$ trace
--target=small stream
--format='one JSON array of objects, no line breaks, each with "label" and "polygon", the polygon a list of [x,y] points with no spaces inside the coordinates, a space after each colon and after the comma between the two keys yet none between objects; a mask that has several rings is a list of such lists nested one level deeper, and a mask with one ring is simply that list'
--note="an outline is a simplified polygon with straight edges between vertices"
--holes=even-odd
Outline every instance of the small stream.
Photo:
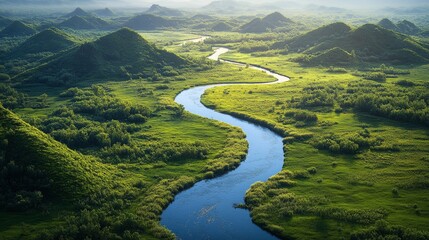
[{"label": "small stream", "polygon": [[[204,106],[201,102],[201,97],[207,89],[218,86],[239,85],[241,84],[217,84],[213,85],[195,87],[181,92],[174,101],[184,106],[188,112],[207,118],[217,120],[242,129],[246,135],[249,146],[247,157],[237,169],[217,178],[198,182],[193,187],[178,194],[161,216],[161,223],[173,232],[179,239],[188,240],[219,239],[223,240],[230,239],[238,240],[245,239],[278,239],[252,223],[249,211],[242,209],[236,209],[232,206],[236,203],[244,203],[245,192],[249,189],[252,184],[258,181],[265,181],[270,177],[282,170],[284,159],[282,137],[266,128],[229,115],[217,112]],[[260,67],[250,66],[251,68],[259,70],[277,78],[277,81],[263,84],[274,84],[289,81],[287,77],[274,73]],[[218,60],[219,56],[229,51],[225,48],[219,48],[208,59]],[[243,66],[242,64],[229,61],[219,60],[228,63]]]}]

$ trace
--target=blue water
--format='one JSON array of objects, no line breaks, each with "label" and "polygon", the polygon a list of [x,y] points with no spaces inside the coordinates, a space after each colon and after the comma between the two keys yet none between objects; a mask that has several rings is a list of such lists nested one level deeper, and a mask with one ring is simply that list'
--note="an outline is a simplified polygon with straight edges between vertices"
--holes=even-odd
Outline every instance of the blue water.
[{"label": "blue water", "polygon": [[232,207],[234,203],[244,203],[244,194],[254,182],[265,181],[270,177],[281,171],[284,159],[282,137],[266,128],[251,123],[207,108],[200,102],[201,96],[207,89],[218,85],[212,85],[192,88],[184,91],[177,96],[175,101],[184,106],[187,111],[200,116],[220,121],[240,128],[245,132],[249,147],[247,157],[237,169],[217,178],[199,182],[189,189],[178,194],[161,216],[161,224],[167,227],[180,239],[186,240],[218,239],[224,240],[229,239],[278,239],[252,223],[249,211]]}]

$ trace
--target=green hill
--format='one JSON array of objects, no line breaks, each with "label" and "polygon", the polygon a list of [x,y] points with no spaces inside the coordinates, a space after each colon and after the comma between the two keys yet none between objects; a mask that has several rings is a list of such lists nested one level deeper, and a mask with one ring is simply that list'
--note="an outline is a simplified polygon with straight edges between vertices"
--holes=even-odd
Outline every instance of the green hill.
[{"label": "green hill", "polygon": [[397,26],[399,30],[399,32],[406,34],[412,35],[416,35],[421,32],[421,29],[418,27],[413,23],[409,21],[405,20],[403,20],[397,24]]},{"label": "green hill", "polygon": [[13,21],[7,18],[0,16],[0,28],[3,28],[11,24]]},{"label": "green hill", "polygon": [[142,14],[132,18],[123,25],[127,27],[137,30],[151,30],[175,27],[179,26],[178,22],[173,20],[169,20],[159,16],[157,16],[150,14]]},{"label": "green hill", "polygon": [[382,19],[378,24],[380,26],[386,29],[394,31],[399,31],[398,27],[390,20],[385,18],[386,19]]},{"label": "green hill", "polygon": [[159,5],[155,4],[154,4],[144,13],[149,14],[161,16],[178,17],[184,16],[183,15],[183,13],[181,11],[174,9],[163,7]]},{"label": "green hill", "polygon": [[293,21],[285,17],[281,14],[277,12],[275,12],[261,19],[262,18],[257,18],[242,26],[240,31],[244,33],[262,33],[270,31],[280,27],[290,27],[293,23],[294,25]]},{"label": "green hill", "polygon": [[262,20],[271,24],[277,27],[280,27],[284,25],[289,23],[289,24],[294,22],[291,19],[287,18],[280,13],[279,12],[275,12],[273,13],[272,13],[263,18]]},{"label": "green hill", "polygon": [[234,27],[224,22],[219,22],[217,23],[210,29],[214,31],[225,32],[231,31],[233,28]]},{"label": "green hill", "polygon": [[76,16],[87,17],[92,15],[88,13],[79,7],[77,8],[72,12],[71,12],[63,17],[67,18],[70,18]]},{"label": "green hill", "polygon": [[311,65],[335,66],[342,65],[347,65],[351,64],[355,60],[354,56],[350,53],[340,48],[336,47],[334,48],[333,48],[317,54],[313,56],[306,58],[303,63]]},{"label": "green hill", "polygon": [[36,30],[29,26],[19,21],[14,21],[8,26],[0,32],[0,37],[12,37],[25,36],[32,35],[36,33]]},{"label": "green hill", "polygon": [[74,16],[67,20],[66,20],[58,25],[58,27],[63,28],[68,28],[77,30],[90,29],[102,29],[110,27],[110,24],[103,20],[99,18],[91,16],[85,16],[87,17],[79,16]]},{"label": "green hill", "polygon": [[104,9],[95,10],[94,12],[97,16],[104,17],[112,17],[116,15],[112,10],[108,8],[104,8]]},{"label": "green hill", "polygon": [[393,22],[388,19],[383,19],[377,24],[380,26],[386,29],[390,30],[409,35],[415,35],[419,34],[422,30],[413,23],[409,21],[405,20],[398,22],[398,24],[394,24]]},{"label": "green hill", "polygon": [[290,51],[299,52],[322,43],[328,40],[335,39],[345,35],[351,31],[351,28],[347,25],[341,22],[330,24],[319,28],[299,36],[295,38],[274,44],[273,48],[283,48],[287,47]]},{"label": "green hill", "polygon": [[274,44],[274,48],[286,48],[292,52],[302,52],[312,54],[317,54],[333,48],[338,47],[350,53],[354,51],[358,59],[367,62],[376,62],[383,61],[390,62],[394,64],[402,64],[427,62],[429,58],[429,45],[404,35],[394,32],[373,24],[367,24],[353,30],[343,23],[336,23],[315,30],[290,40]]},{"label": "green hill", "polygon": [[73,199],[83,196],[100,188],[107,179],[108,169],[93,159],[73,151],[44,133],[26,123],[10,111],[3,108],[0,103],[0,167],[2,170],[0,174],[0,202],[3,201],[0,206],[20,210],[24,210],[35,206],[45,199]]},{"label": "green hill", "polygon": [[33,36],[20,45],[12,51],[11,55],[15,57],[18,56],[22,56],[28,54],[32,54],[46,52],[56,53],[57,52],[71,47],[79,41],[76,38],[58,29],[54,28],[50,28],[39,33]]},{"label": "green hill", "polygon": [[37,69],[32,73],[28,73],[30,80],[34,81],[45,82],[54,79],[60,85],[62,81],[67,82],[81,81],[85,79],[128,79],[132,76],[152,76],[157,71],[167,66],[176,67],[180,67],[186,64],[186,61],[176,55],[163,50],[160,50],[150,44],[137,33],[127,28],[124,28],[115,32],[105,36],[93,42],[87,43],[73,49],[63,54],[57,59],[44,66]]}]

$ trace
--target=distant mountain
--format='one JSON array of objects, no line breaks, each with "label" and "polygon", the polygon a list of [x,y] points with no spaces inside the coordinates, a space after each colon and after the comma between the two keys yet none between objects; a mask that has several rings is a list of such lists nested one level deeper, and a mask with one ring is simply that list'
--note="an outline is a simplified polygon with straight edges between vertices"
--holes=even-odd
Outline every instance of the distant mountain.
[{"label": "distant mountain", "polygon": [[193,20],[200,21],[208,21],[216,19],[217,18],[207,15],[202,14],[198,14],[190,18]]},{"label": "distant mountain", "polygon": [[227,32],[232,30],[233,28],[234,27],[229,24],[224,22],[219,22],[215,24],[214,24],[211,29],[212,31]]},{"label": "distant mountain", "polygon": [[26,123],[13,113],[6,109],[0,104],[0,140],[2,143],[0,146],[0,155],[4,157],[0,163],[3,173],[0,177],[0,194],[2,197],[1,201],[9,202],[16,198],[16,194],[33,194],[39,191],[38,198],[42,201],[47,198],[51,199],[74,199],[85,196],[94,192],[107,183],[109,178],[105,173],[109,171],[109,167],[103,165],[94,159],[75,152],[64,145],[56,141],[51,137]]},{"label": "distant mountain", "polygon": [[382,19],[378,24],[380,26],[386,29],[394,31],[399,31],[398,27],[390,20],[385,18],[386,19]]},{"label": "distant mountain", "polygon": [[340,22],[330,24],[319,28],[297,37],[290,40],[285,41],[274,44],[274,48],[283,48],[287,47],[290,51],[299,52],[303,51],[311,47],[316,46],[328,40],[337,38],[343,36],[351,31],[350,27],[344,23]]},{"label": "distant mountain", "polygon": [[78,7],[79,8],[77,8],[72,12],[64,16],[66,18],[70,18],[75,16],[86,17],[90,16],[92,15],[88,13],[82,9]]},{"label": "distant mountain", "polygon": [[137,30],[151,30],[175,27],[179,26],[179,22],[178,21],[166,19],[162,17],[153,15],[151,14],[142,14],[132,18],[123,25],[127,27]]},{"label": "distant mountain", "polygon": [[25,36],[32,35],[36,33],[36,30],[29,26],[19,21],[14,21],[8,26],[0,32],[0,37],[12,37]]},{"label": "distant mountain", "polygon": [[179,10],[167,8],[156,4],[154,4],[144,13],[149,14],[161,16],[178,17],[185,15]]},{"label": "distant mountain", "polygon": [[58,29],[54,28],[50,28],[39,33],[33,36],[20,45],[12,51],[10,55],[14,57],[25,56],[23,55],[32,54],[46,52],[56,53],[57,52],[71,47],[77,44],[78,40],[74,37]]},{"label": "distant mountain", "polygon": [[101,9],[93,11],[97,16],[102,17],[112,17],[116,15],[112,10],[108,8],[103,8],[105,9]]},{"label": "distant mountain", "polygon": [[405,20],[401,21],[397,24],[394,24],[393,22],[388,19],[383,19],[377,24],[380,26],[386,29],[387,29],[405,34],[411,35],[415,35],[419,34],[422,30],[413,23],[409,21]]},{"label": "distant mountain", "polygon": [[409,21],[405,20],[403,20],[397,24],[397,26],[399,30],[399,32],[406,34],[412,35],[416,35],[421,32],[421,29],[419,28],[413,23]]},{"label": "distant mountain", "polygon": [[207,5],[201,8],[204,12],[205,11],[213,13],[227,13],[229,14],[238,12],[244,10],[249,9],[254,5],[250,2],[243,2],[232,0],[221,0],[217,1],[214,1]]},{"label": "distant mountain", "polygon": [[137,75],[148,76],[152,74],[154,70],[159,70],[166,66],[179,67],[185,65],[186,61],[174,54],[156,48],[150,44],[137,33],[127,28],[124,28],[113,33],[107,35],[93,42],[87,43],[73,49],[68,52],[63,54],[57,59],[29,74],[34,76],[21,76],[21,78],[30,77],[29,81],[43,82],[47,75],[54,78],[58,78],[66,73],[69,77],[67,80],[80,81],[87,79],[128,79],[130,75]]},{"label": "distant mountain", "polygon": [[354,53],[359,60],[367,62],[387,62],[395,64],[404,64],[425,62],[429,61],[429,44],[418,41],[405,35],[399,34],[376,25],[371,24],[367,24],[353,30],[344,23],[335,23],[320,28],[303,35],[297,37],[293,39],[274,44],[273,48],[286,48],[292,52],[302,52],[307,54],[316,55],[331,49],[338,48],[349,53]]},{"label": "distant mountain", "polygon": [[276,12],[275,12],[271,14],[270,14],[263,18],[257,18],[248,23],[243,25],[240,29],[241,32],[246,33],[262,33],[270,31],[280,27],[289,27],[295,23],[291,20],[285,17],[280,13]]},{"label": "distant mountain", "polygon": [[99,18],[92,16],[85,16],[87,17],[81,16],[74,16],[69,19],[66,20],[58,25],[59,28],[67,28],[79,30],[88,29],[105,29],[110,27],[110,24],[103,20]]},{"label": "distant mountain", "polygon": [[0,28],[3,28],[11,24],[13,21],[7,18],[0,16]]}]

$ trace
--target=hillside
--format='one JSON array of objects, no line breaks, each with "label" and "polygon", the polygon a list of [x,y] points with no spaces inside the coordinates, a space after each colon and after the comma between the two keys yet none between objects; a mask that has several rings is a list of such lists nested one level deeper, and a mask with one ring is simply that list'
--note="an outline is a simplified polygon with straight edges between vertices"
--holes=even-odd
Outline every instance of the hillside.
[{"label": "hillside", "polygon": [[283,48],[287,47],[290,51],[294,51],[298,52],[302,51],[311,47],[322,43],[327,40],[334,39],[343,36],[351,31],[351,28],[347,25],[338,21],[337,23],[330,24],[319,28],[297,37],[283,42],[279,42],[274,44],[274,48]]},{"label": "hillside", "polygon": [[36,30],[29,26],[19,21],[15,21],[11,23],[11,24],[1,31],[0,32],[0,37],[12,37],[25,36],[32,35],[36,33]]},{"label": "hillside", "polygon": [[394,31],[399,31],[398,27],[390,20],[385,18],[386,19],[382,19],[378,24],[380,26],[386,29]]},{"label": "hillside", "polygon": [[3,28],[11,24],[13,21],[7,18],[0,16],[0,28]]},{"label": "hillside", "polygon": [[397,26],[399,30],[399,32],[410,35],[416,35],[421,32],[421,29],[418,27],[413,23],[409,21],[405,20],[403,20],[397,24]]},{"label": "hillside", "polygon": [[58,25],[59,28],[68,28],[77,30],[90,29],[102,29],[109,28],[110,24],[103,20],[99,18],[91,16],[84,17],[82,16],[74,16],[67,20],[66,20]]},{"label": "hillside", "polygon": [[179,67],[187,63],[186,61],[176,55],[163,50],[159,50],[150,44],[137,33],[127,28],[124,28],[115,32],[105,36],[93,42],[87,43],[75,48],[64,54],[54,61],[38,69],[34,76],[29,76],[31,81],[46,82],[48,78],[55,79],[57,85],[88,79],[128,79],[132,76],[152,76],[156,70],[160,70],[165,66]]},{"label": "hillside", "polygon": [[112,10],[108,8],[103,8],[105,9],[99,9],[94,11],[95,14],[100,17],[112,17],[116,15]]},{"label": "hillside", "polygon": [[68,18],[70,18],[76,16],[87,17],[92,15],[88,13],[82,9],[78,7],[77,9],[76,7],[76,9],[63,17]]},{"label": "hillside", "polygon": [[150,14],[142,14],[132,18],[123,25],[127,27],[137,30],[151,30],[175,27],[179,26],[179,24],[177,21],[169,20],[159,16],[157,16]]},{"label": "hillside", "polygon": [[296,52],[302,52],[312,54],[316,54],[337,47],[341,48],[349,53],[354,51],[358,58],[363,61],[370,62],[386,61],[394,64],[409,63],[416,63],[427,62],[429,58],[429,49],[428,45],[404,35],[394,32],[373,24],[366,24],[354,30],[350,30],[350,27],[342,23],[336,23],[315,30],[296,38],[279,43],[273,45],[277,48],[288,48],[289,51]]},{"label": "hillside", "polygon": [[263,18],[257,18],[242,26],[240,31],[244,33],[261,33],[270,31],[280,27],[289,27],[294,24],[293,21],[285,17],[281,14],[277,12],[273,12],[275,13],[270,14]]},{"label": "hillside", "polygon": [[54,28],[50,28],[39,33],[33,36],[20,45],[12,51],[11,55],[15,57],[18,56],[23,56],[27,54],[32,54],[46,52],[56,53],[57,52],[66,49],[75,45],[78,41],[76,38],[58,29]]},{"label": "hillside", "polygon": [[233,25],[232,27],[231,25],[224,22],[217,22],[219,23],[215,23],[211,29],[212,31],[227,32],[232,30],[233,29]]},{"label": "hillside", "polygon": [[[4,196],[0,201],[6,201],[0,205],[12,209],[21,210],[33,207],[45,199],[59,198],[64,199],[73,199],[97,190],[107,179],[106,175],[108,169],[93,159],[82,155],[68,148],[64,145],[56,141],[51,137],[26,123],[10,111],[3,108],[0,103],[0,138],[1,142],[0,151],[0,168],[3,169],[0,175],[0,195]],[[19,194],[24,197],[25,201],[17,201],[16,194]]]},{"label": "hillside", "polygon": [[376,25],[378,25],[386,29],[390,30],[409,35],[415,35],[419,34],[422,30],[413,23],[409,21],[405,20],[401,21],[396,24],[391,21],[392,20],[387,19],[383,19]]},{"label": "hillside", "polygon": [[160,6],[161,5],[154,4],[144,13],[149,14],[161,16],[178,17],[184,16],[182,12],[178,10]]}]

